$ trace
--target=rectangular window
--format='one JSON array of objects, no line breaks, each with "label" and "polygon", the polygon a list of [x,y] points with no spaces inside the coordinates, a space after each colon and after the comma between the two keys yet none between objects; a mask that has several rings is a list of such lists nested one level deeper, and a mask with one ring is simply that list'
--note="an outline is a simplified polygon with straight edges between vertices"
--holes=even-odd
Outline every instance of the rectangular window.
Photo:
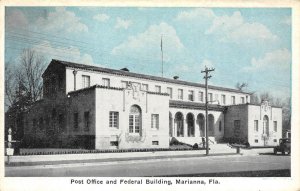
[{"label": "rectangular window", "polygon": [[139,117],[135,116],[135,133],[140,133],[140,121]]},{"label": "rectangular window", "polygon": [[84,75],[82,75],[82,88],[85,88],[90,87],[90,76]]},{"label": "rectangular window", "polygon": [[157,114],[152,114],[151,117],[151,128],[154,129],[159,129],[159,115]]},{"label": "rectangular window", "polygon": [[179,100],[183,100],[183,89],[178,89],[178,98]]},{"label": "rectangular window", "polygon": [[224,95],[220,96],[222,97],[221,100],[223,105],[227,104],[226,103],[226,96]]},{"label": "rectangular window", "polygon": [[213,101],[218,101],[219,99],[218,94],[215,94],[215,100]]},{"label": "rectangular window", "polygon": [[245,103],[245,98],[243,97],[241,97],[241,102],[240,100],[241,104],[243,104]]},{"label": "rectangular window", "polygon": [[119,118],[119,112],[115,112],[111,111],[110,113],[109,111],[109,127],[114,128],[118,128]]},{"label": "rectangular window", "polygon": [[118,146],[118,141],[110,141],[110,146]]},{"label": "rectangular window", "polygon": [[208,93],[208,101],[212,102],[213,100],[213,94],[212,93]]},{"label": "rectangular window", "polygon": [[169,96],[171,100],[173,96],[172,95],[172,88],[168,87],[167,88],[167,92],[169,95]]},{"label": "rectangular window", "polygon": [[274,132],[277,132],[277,121],[274,121],[273,124],[274,128]]},{"label": "rectangular window", "polygon": [[161,93],[161,86],[156,85],[155,88],[155,92],[160,93]]},{"label": "rectangular window", "polygon": [[73,116],[73,124],[74,130],[78,130],[79,125],[78,122],[78,113],[74,113]]},{"label": "rectangular window", "polygon": [[90,112],[88,111],[86,112],[84,112],[84,129],[85,131],[89,131],[90,125]]},{"label": "rectangular window", "polygon": [[128,82],[126,81],[121,81],[121,87],[123,88],[127,88],[128,84]]},{"label": "rectangular window", "polygon": [[235,105],[235,96],[231,96],[231,104],[234,105]]},{"label": "rectangular window", "polygon": [[142,84],[142,90],[144,91],[148,91],[148,84]]},{"label": "rectangular window", "polygon": [[272,140],[275,142],[277,142],[277,139]]},{"label": "rectangular window", "polygon": [[240,120],[234,120],[234,127],[240,128]]},{"label": "rectangular window", "polygon": [[241,133],[240,124],[240,120],[234,120],[234,135],[235,137],[239,137]]},{"label": "rectangular window", "polygon": [[159,141],[152,141],[152,145],[159,145]]},{"label": "rectangular window", "polygon": [[219,121],[219,130],[221,133],[222,129],[222,123],[223,122]]},{"label": "rectangular window", "polygon": [[190,90],[188,92],[188,100],[190,101],[194,101],[194,91]]},{"label": "rectangular window", "polygon": [[110,79],[106,78],[102,78],[102,85],[106,87],[110,87]]},{"label": "rectangular window", "polygon": [[37,126],[37,120],[35,119],[34,118],[32,122],[33,126],[32,125],[34,132],[36,130]]},{"label": "rectangular window", "polygon": [[40,117],[39,122],[39,128],[42,129],[43,129],[43,121],[44,123],[43,117]]},{"label": "rectangular window", "polygon": [[255,139],[255,143],[258,143],[258,139]]},{"label": "rectangular window", "polygon": [[133,133],[133,119],[134,119],[133,115],[129,115],[129,133]]},{"label": "rectangular window", "polygon": [[203,102],[203,93],[204,92],[200,91],[198,93],[198,101]]},{"label": "rectangular window", "polygon": [[257,132],[258,132],[258,120],[254,120],[254,131]]},{"label": "rectangular window", "polygon": [[60,130],[64,129],[64,115],[63,114],[59,114],[58,118],[59,128]]}]

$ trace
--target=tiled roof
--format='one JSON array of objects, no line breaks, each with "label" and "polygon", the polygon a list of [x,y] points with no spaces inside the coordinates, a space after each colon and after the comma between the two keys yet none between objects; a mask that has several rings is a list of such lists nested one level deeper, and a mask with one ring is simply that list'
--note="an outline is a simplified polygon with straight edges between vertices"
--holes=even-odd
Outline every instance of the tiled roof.
[{"label": "tiled roof", "polygon": [[[169,107],[172,108],[179,108],[194,109],[198,109],[205,110],[205,104],[203,103],[190,102],[182,101],[170,100],[169,103]],[[208,109],[208,110],[219,111],[224,111],[225,109],[225,107],[223,106],[211,104],[209,104]]]},{"label": "tiled roof", "polygon": [[[113,74],[122,76],[126,76],[144,79],[147,79],[157,81],[165,82],[183,85],[198,87],[205,88],[205,85],[203,84],[178,80],[149,75],[142,74],[125,71],[99,67],[98,66],[88,65],[70,62],[58,60],[53,59],[52,62],[62,64],[67,67],[76,68],[86,70],[95,71],[100,72]],[[208,85],[209,89],[219,90],[232,92],[239,93],[243,93],[250,94],[246,92],[245,92],[235,89]]]}]

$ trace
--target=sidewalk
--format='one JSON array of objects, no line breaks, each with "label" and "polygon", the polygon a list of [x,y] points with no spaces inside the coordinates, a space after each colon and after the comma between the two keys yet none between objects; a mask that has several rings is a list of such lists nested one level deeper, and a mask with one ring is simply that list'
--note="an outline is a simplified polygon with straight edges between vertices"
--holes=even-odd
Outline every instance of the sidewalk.
[{"label": "sidewalk", "polygon": [[249,150],[245,149],[241,149],[241,153],[239,155],[235,149],[220,150],[220,149],[211,148],[209,156],[207,156],[205,150],[198,150],[176,151],[167,151],[145,152],[139,152],[117,153],[100,153],[78,154],[73,154],[51,155],[38,155],[16,156],[10,156],[9,158],[10,164],[7,164],[8,160],[7,155],[5,158],[6,165],[11,167],[16,166],[23,166],[46,165],[64,164],[79,163],[99,163],[103,162],[134,161],[147,160],[166,159],[185,158],[200,157],[221,156],[231,156],[235,155],[240,156],[244,155],[245,156],[257,155],[261,153],[268,153],[272,152],[272,149],[253,149]]}]

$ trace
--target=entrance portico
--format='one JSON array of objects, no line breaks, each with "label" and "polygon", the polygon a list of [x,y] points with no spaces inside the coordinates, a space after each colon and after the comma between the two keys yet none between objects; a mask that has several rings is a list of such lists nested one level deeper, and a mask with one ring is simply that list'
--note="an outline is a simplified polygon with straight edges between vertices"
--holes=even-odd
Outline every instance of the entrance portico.
[{"label": "entrance portico", "polygon": [[[170,108],[169,117],[169,129],[173,129],[170,132],[170,137],[174,137],[178,140],[185,143],[191,144],[198,143],[198,144],[202,142],[202,137],[205,137],[205,109],[199,108],[200,109],[186,108]],[[223,114],[222,110],[215,110],[210,109],[208,117],[208,127],[209,139],[213,142],[222,137],[224,132],[219,132],[219,122],[224,123]]]}]

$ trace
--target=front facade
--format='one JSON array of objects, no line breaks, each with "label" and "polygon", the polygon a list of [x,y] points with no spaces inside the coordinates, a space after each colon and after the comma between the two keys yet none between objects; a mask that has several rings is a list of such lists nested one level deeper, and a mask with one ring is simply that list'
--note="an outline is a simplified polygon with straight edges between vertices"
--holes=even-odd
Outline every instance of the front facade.
[{"label": "front facade", "polygon": [[[126,69],[116,70],[56,60],[52,60],[43,75],[44,91],[44,97],[34,105],[28,113],[25,122],[25,137],[38,138],[42,140],[51,137],[59,147],[79,147],[97,149],[130,148],[169,148],[169,141],[173,136],[180,141],[191,144],[200,143],[205,134],[205,85],[178,80],[140,74],[130,72]],[[269,125],[276,122],[277,131],[271,135],[273,140],[281,138],[281,109],[270,107],[262,116],[261,106],[250,105],[250,94],[238,90],[220,87],[209,86],[208,95],[209,106],[208,117],[208,133],[210,141],[217,142],[229,137],[245,139],[252,145],[270,145],[272,141],[261,142],[260,136],[265,133],[259,125],[257,133],[252,131],[253,121],[262,120],[267,116]],[[243,128],[247,129],[247,133],[231,133],[236,120],[240,120]]]}]

